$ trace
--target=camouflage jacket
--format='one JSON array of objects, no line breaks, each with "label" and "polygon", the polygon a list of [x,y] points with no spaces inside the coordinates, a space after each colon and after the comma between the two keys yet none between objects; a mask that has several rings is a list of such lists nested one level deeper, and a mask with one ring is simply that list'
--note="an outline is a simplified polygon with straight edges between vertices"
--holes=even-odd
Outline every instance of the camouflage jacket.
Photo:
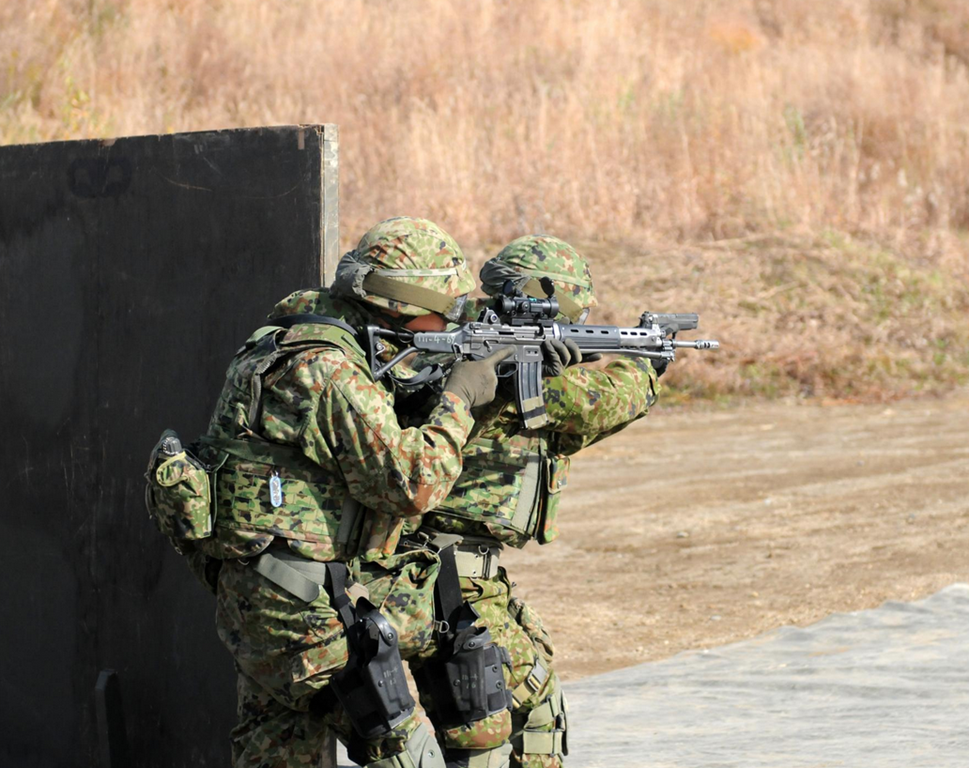
[{"label": "camouflage jacket", "polygon": [[[234,358],[204,441],[211,451],[222,451],[227,460],[216,480],[216,530],[214,538],[200,543],[210,556],[244,557],[263,550],[274,537],[284,537],[294,551],[316,560],[376,559],[394,552],[405,518],[423,514],[444,499],[462,469],[462,450],[474,422],[463,400],[448,392],[436,397],[423,424],[402,428],[395,412],[395,393],[390,382],[374,381],[364,352],[350,333],[330,325],[304,324],[254,336]],[[333,299],[322,291],[297,292],[278,304],[271,317],[304,312],[334,316],[359,329],[370,320],[352,303]],[[248,425],[254,372],[273,348],[285,351],[262,376],[261,408],[254,424]],[[272,505],[270,481],[281,485],[283,505]],[[394,373],[405,378],[410,371],[398,365]]]},{"label": "camouflage jacket", "polygon": [[425,529],[498,539],[509,546],[522,547],[532,538],[546,544],[557,537],[556,515],[561,491],[567,483],[570,456],[589,445],[620,430],[646,414],[658,395],[657,377],[649,361],[643,358],[619,358],[597,371],[579,366],[567,369],[562,376],[544,380],[545,403],[550,423],[538,430],[526,430],[520,427],[516,406],[509,394],[475,411],[476,423],[464,451],[464,470],[448,497],[420,521]]}]

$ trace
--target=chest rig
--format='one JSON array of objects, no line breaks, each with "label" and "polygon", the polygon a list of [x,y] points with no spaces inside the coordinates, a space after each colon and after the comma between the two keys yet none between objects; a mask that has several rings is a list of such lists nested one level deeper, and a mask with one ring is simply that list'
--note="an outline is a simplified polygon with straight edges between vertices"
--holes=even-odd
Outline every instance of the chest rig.
[{"label": "chest rig", "polygon": [[318,315],[288,315],[256,331],[232,359],[220,408],[231,415],[232,426],[220,435],[209,435],[200,439],[201,452],[210,458],[219,457],[220,471],[213,477],[214,537],[202,545],[213,557],[247,557],[276,537],[289,540],[292,548],[309,558],[322,561],[347,561],[358,554],[367,517],[348,493],[335,461],[318,464],[306,457],[297,445],[269,440],[258,431],[262,419],[265,382],[279,379],[297,360],[298,354],[315,349],[357,350],[362,357],[354,329],[339,319]]},{"label": "chest rig", "polygon": [[552,542],[558,535],[556,519],[560,493],[567,483],[569,459],[554,452],[547,433],[540,430],[523,430],[510,436],[492,429],[471,439],[464,449],[462,473],[446,500],[424,518],[424,524],[440,532],[485,535],[511,546],[521,547],[533,538],[542,544]]}]

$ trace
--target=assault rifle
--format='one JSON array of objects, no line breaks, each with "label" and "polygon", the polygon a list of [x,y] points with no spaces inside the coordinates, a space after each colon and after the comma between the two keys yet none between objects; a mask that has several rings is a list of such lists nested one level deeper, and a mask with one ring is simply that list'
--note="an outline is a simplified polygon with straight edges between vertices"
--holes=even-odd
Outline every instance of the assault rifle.
[{"label": "assault rifle", "polygon": [[[642,313],[638,326],[629,328],[601,325],[560,324],[554,320],[560,309],[549,282],[545,287],[549,296],[543,300],[529,297],[508,287],[491,307],[484,309],[476,321],[464,324],[451,331],[423,332],[367,326],[374,379],[379,379],[413,352],[453,355],[455,359],[482,359],[505,347],[512,347],[516,352],[499,366],[499,376],[514,375],[516,400],[523,427],[531,429],[547,423],[542,387],[542,343],[548,339],[573,340],[585,356],[600,353],[643,357],[673,362],[677,349],[685,348],[706,350],[720,348],[717,340],[680,341],[676,339],[677,333],[698,328],[699,316],[694,313]],[[406,346],[387,363],[377,364],[376,353],[380,351],[380,337],[394,340]]]}]

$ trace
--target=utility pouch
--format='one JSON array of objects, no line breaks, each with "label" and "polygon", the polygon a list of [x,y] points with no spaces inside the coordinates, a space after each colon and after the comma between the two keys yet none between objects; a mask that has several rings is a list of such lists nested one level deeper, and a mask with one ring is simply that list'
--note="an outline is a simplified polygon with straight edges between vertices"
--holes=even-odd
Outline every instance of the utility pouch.
[{"label": "utility pouch", "polygon": [[158,529],[169,538],[179,551],[184,551],[184,543],[206,538],[212,535],[213,523],[212,485],[210,475],[214,475],[225,459],[224,454],[215,466],[205,464],[196,456],[191,447],[184,448],[177,434],[171,429],[165,430],[151,453],[146,476],[145,500],[149,514]]},{"label": "utility pouch", "polygon": [[364,739],[372,739],[388,734],[414,711],[415,703],[409,692],[399,651],[397,633],[376,607],[363,597],[356,604],[357,620],[347,627],[347,638],[350,654],[347,666],[333,676],[334,693],[346,711],[357,733]]},{"label": "utility pouch", "polygon": [[541,497],[541,521],[535,536],[539,544],[546,544],[556,539],[560,533],[557,523],[557,515],[562,489],[566,487],[570,465],[570,460],[569,456],[551,455],[545,457],[544,475],[544,488]]},{"label": "utility pouch", "polygon": [[488,628],[475,624],[479,614],[465,602],[457,629],[447,637],[439,657],[430,660],[414,672],[415,681],[422,690],[428,690],[436,704],[436,711],[442,725],[449,727],[469,724],[511,708],[512,698],[505,685],[503,665],[511,662],[504,650],[493,643]]}]

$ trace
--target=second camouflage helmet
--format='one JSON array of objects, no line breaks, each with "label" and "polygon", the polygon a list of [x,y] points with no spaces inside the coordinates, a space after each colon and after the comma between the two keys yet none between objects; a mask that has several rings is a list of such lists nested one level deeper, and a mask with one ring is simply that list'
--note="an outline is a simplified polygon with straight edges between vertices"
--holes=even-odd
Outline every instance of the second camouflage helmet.
[{"label": "second camouflage helmet", "polygon": [[344,255],[338,265],[332,290],[335,294],[353,297],[375,306],[396,311],[409,317],[436,313],[451,319],[458,318],[467,294],[474,288],[475,282],[460,248],[450,235],[429,220],[407,217],[398,217],[382,221],[365,233],[354,250]]},{"label": "second camouflage helmet", "polygon": [[506,281],[510,280],[527,295],[537,298],[545,298],[545,293],[538,282],[543,277],[549,277],[553,282],[561,313],[573,322],[581,322],[589,309],[598,305],[588,262],[571,246],[558,238],[542,235],[529,235],[514,240],[483,266],[480,273],[483,290],[490,295],[500,294]]}]

